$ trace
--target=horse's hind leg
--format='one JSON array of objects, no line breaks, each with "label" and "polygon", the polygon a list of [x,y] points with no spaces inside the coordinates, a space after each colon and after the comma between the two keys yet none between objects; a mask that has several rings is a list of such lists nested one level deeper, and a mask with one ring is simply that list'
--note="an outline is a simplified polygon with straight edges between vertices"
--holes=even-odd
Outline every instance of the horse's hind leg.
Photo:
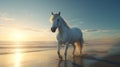
[{"label": "horse's hind leg", "polygon": [[80,54],[82,54],[83,45],[81,43],[80,46]]},{"label": "horse's hind leg", "polygon": [[73,46],[73,53],[72,51],[73,57],[75,55],[75,51],[76,47],[74,43],[72,44]]},{"label": "horse's hind leg", "polygon": [[80,42],[80,54],[82,54],[83,44],[83,39],[81,39]]}]

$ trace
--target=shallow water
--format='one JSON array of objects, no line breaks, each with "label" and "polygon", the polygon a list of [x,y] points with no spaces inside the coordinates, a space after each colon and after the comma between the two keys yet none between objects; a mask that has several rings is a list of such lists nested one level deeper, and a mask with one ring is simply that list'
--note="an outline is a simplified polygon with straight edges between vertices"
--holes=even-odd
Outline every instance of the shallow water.
[{"label": "shallow water", "polygon": [[22,53],[30,52],[34,52],[46,50],[55,48],[57,46],[53,43],[55,42],[44,42],[40,41],[42,42],[37,41],[33,41],[23,42],[11,42],[7,41],[4,41],[0,42],[0,54],[9,54],[17,52],[24,52]]},{"label": "shallow water", "polygon": [[89,67],[94,66],[92,67],[96,66],[94,65],[100,62],[101,63],[112,64],[111,67],[112,65],[114,66],[118,65],[119,67],[118,63],[120,63],[120,57],[118,57],[118,61],[117,61],[113,59],[109,60],[110,59],[106,59],[106,57],[110,57],[112,54],[113,56],[117,54],[118,56],[119,54],[119,50],[120,52],[119,48],[120,48],[119,44],[112,45],[104,44],[100,45],[96,44],[86,44],[84,45],[83,54],[82,56],[75,56],[73,59],[72,54],[72,50],[73,50],[72,46],[69,47],[68,52],[67,60],[64,59],[64,46],[61,50],[61,55],[63,56],[63,60],[58,60],[57,51],[56,53],[57,48],[56,47],[56,43],[54,42],[23,42],[19,43],[7,42],[1,42],[0,45],[0,67],[46,67],[50,66],[55,67]]}]

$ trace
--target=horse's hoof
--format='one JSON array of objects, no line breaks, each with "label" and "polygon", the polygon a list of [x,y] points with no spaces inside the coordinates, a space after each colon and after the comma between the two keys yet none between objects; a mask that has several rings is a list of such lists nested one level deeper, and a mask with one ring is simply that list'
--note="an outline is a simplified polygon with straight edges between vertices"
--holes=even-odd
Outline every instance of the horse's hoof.
[{"label": "horse's hoof", "polygon": [[82,53],[80,56],[79,54],[79,57],[83,57]]},{"label": "horse's hoof", "polygon": [[68,58],[65,58],[65,62],[67,59]]},{"label": "horse's hoof", "polygon": [[62,56],[61,57],[60,55],[59,60],[62,60]]},{"label": "horse's hoof", "polygon": [[72,57],[76,56],[74,55],[76,54],[72,54]]},{"label": "horse's hoof", "polygon": [[75,55],[72,55],[72,58],[75,58]]},{"label": "horse's hoof", "polygon": [[67,57],[65,55],[65,60],[67,60]]}]

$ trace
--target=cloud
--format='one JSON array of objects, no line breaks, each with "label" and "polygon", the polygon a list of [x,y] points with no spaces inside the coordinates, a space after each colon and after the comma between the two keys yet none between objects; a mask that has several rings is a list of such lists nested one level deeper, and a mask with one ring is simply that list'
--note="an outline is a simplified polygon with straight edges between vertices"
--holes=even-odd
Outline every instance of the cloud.
[{"label": "cloud", "polygon": [[86,29],[81,31],[86,32],[109,32],[109,30],[105,30],[95,29]]},{"label": "cloud", "polygon": [[77,19],[66,20],[71,23],[83,24],[84,22],[85,21],[81,18],[75,18]]},{"label": "cloud", "polygon": [[50,29],[46,28],[34,28],[30,26],[24,25],[26,26],[21,25],[17,25],[12,28],[15,28],[21,30],[29,31],[38,32],[50,32]]},{"label": "cloud", "polygon": [[22,30],[31,31],[38,32],[40,30],[32,28],[28,26],[20,25],[22,24],[10,23],[11,22],[17,21],[15,19],[15,18],[10,17],[10,15],[9,14],[4,12],[0,12],[0,22],[5,22],[1,24],[0,23],[0,28],[13,29],[17,29]]},{"label": "cloud", "polygon": [[39,30],[37,29],[35,29],[31,27],[25,26],[20,26],[22,25],[18,26],[18,25],[13,28],[16,28],[22,30],[30,31],[39,32]]},{"label": "cloud", "polygon": [[0,21],[7,22],[11,22],[15,20],[14,18],[4,17],[0,17]]},{"label": "cloud", "polygon": [[83,21],[83,18],[75,18],[70,20],[72,22],[80,21]]},{"label": "cloud", "polygon": [[5,13],[0,13],[0,21],[5,22],[11,22],[15,20],[15,18],[10,17],[7,13],[3,12]]},{"label": "cloud", "polygon": [[34,28],[30,26],[17,24],[13,23],[15,24],[0,24],[0,29],[5,29],[12,30],[16,29],[17,30],[29,31],[34,32],[50,32],[50,29],[42,28],[38,29],[40,28]]}]

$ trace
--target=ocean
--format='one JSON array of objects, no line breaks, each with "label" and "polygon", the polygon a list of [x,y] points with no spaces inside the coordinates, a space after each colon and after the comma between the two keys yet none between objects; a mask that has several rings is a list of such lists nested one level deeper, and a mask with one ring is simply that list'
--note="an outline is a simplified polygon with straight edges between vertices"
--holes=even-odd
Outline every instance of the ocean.
[{"label": "ocean", "polygon": [[31,52],[36,52],[40,51],[53,49],[56,48],[56,42],[50,41],[25,41],[19,42],[5,41],[0,41],[0,55],[11,54],[18,52],[26,53]]}]

